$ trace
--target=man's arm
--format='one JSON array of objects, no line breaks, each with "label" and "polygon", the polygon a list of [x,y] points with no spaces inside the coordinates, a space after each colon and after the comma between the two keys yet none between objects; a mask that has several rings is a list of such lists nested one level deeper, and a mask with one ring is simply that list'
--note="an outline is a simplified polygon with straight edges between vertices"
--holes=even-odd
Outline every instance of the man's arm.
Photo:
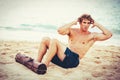
[{"label": "man's arm", "polygon": [[63,26],[58,28],[58,33],[63,35],[67,35],[65,34],[69,35],[70,33],[70,27],[77,24],[77,21],[73,21]]},{"label": "man's arm", "polygon": [[96,40],[101,41],[106,40],[110,38],[111,36],[112,38],[112,33],[100,24],[96,22],[94,22],[93,27],[95,26],[99,28],[102,32],[103,33],[95,33],[94,36],[94,40],[95,40],[98,41]]}]

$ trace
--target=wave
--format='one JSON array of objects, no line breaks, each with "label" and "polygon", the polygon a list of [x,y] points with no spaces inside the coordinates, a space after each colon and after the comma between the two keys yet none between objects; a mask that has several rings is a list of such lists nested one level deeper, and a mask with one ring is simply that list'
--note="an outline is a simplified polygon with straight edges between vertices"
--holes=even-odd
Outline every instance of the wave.
[{"label": "wave", "polygon": [[[0,30],[5,30],[18,31],[36,31],[49,32],[47,33],[51,32],[55,32],[57,30],[58,26],[53,25],[49,24],[21,24],[17,26],[0,26]],[[116,34],[120,34],[120,27],[116,25],[116,27],[114,24],[115,27],[112,26],[114,25],[107,25],[109,26],[105,26],[111,30],[109,31],[111,31]]]},{"label": "wave", "polygon": [[21,24],[17,26],[0,26],[0,30],[7,30],[18,31],[16,30],[21,31],[21,30],[24,31],[49,31],[47,30],[51,31],[55,31],[57,28],[57,26],[48,24]]},{"label": "wave", "polygon": [[118,34],[120,34],[120,29],[112,29],[113,33]]}]

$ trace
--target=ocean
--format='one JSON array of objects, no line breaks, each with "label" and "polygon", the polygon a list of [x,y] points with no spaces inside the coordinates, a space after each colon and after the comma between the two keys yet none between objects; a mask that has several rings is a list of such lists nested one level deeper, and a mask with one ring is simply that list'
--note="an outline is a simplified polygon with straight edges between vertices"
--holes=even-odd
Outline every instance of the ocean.
[{"label": "ocean", "polygon": [[[59,23],[58,25],[51,23],[43,23],[39,22],[29,23],[25,23],[25,22],[13,25],[6,25],[0,24],[0,40],[21,40],[34,41],[38,41],[42,39],[40,38],[47,36],[55,38],[60,38],[58,39],[65,41],[67,40],[66,36],[62,37],[57,32],[58,27],[64,23],[64,21],[60,22],[58,19]],[[91,0],[93,1],[97,1],[93,3],[95,4],[90,7],[94,9],[90,9],[89,14],[90,12],[93,17],[94,15],[95,20],[98,21],[113,33],[113,37],[109,40],[108,40],[105,42],[102,43],[105,44],[103,43],[107,44],[110,44],[119,45],[120,37],[120,26],[119,28],[120,20],[120,10],[119,8],[120,4],[120,0]],[[98,31],[94,29],[93,29],[93,31]],[[82,11],[85,12],[85,11],[86,10]],[[83,13],[78,13],[81,14]],[[90,6],[89,4],[88,6]],[[88,8],[87,9],[89,10]],[[64,37],[64,40],[63,39]]]}]

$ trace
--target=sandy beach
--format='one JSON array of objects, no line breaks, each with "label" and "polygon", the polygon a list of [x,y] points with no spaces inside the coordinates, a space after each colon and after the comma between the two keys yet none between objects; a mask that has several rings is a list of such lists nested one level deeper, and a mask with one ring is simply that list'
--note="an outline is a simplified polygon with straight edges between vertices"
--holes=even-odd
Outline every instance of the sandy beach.
[{"label": "sandy beach", "polygon": [[44,75],[39,75],[33,72],[24,66],[16,62],[15,61],[15,55],[19,52],[21,52],[35,59],[36,59],[39,46],[39,42],[20,41],[19,41],[0,41],[0,80],[120,80],[120,46],[108,45],[110,46],[95,45],[91,48],[84,58],[80,60],[80,63],[78,67],[76,68],[68,69],[64,69],[55,65],[51,63],[50,62],[50,66],[49,66],[46,74]]}]

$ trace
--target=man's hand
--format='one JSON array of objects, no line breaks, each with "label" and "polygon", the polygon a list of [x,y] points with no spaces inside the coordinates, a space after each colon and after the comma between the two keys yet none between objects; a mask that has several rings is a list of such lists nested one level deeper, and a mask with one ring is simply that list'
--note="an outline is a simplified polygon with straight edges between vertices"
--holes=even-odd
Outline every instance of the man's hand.
[{"label": "man's hand", "polygon": [[95,21],[94,22],[92,28],[96,27],[100,29],[102,32],[103,33],[95,33],[94,38],[96,40],[102,41],[103,40],[109,39],[112,35],[112,33],[107,29],[100,24]]},{"label": "man's hand", "polygon": [[91,28],[92,28],[96,27],[94,26],[99,27],[100,24],[95,21],[93,22],[95,23],[93,23]]},{"label": "man's hand", "polygon": [[76,20],[72,22],[73,25],[77,25],[77,20]]},{"label": "man's hand", "polygon": [[77,20],[71,22],[67,24],[66,24],[63,26],[58,28],[59,35],[60,34],[65,35],[66,34],[70,34],[70,27],[74,26],[72,25],[77,25]]}]

